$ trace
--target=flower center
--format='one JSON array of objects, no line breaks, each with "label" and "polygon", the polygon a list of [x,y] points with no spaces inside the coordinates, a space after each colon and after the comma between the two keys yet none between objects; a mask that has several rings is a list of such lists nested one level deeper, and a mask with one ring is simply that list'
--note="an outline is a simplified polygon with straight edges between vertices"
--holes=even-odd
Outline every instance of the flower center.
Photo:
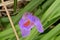
[{"label": "flower center", "polygon": [[30,24],[30,20],[27,21],[27,22],[23,24],[25,27],[29,26]]}]

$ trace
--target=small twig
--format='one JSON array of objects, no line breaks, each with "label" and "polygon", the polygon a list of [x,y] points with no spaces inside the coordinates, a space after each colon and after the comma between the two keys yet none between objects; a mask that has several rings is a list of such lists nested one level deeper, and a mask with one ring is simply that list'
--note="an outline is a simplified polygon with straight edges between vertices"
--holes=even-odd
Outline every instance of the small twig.
[{"label": "small twig", "polygon": [[0,13],[0,17],[2,17],[1,12]]},{"label": "small twig", "polygon": [[[6,9],[9,11],[15,11],[12,9]],[[0,13],[2,11],[7,11],[5,10],[0,9]],[[19,10],[18,8],[17,10]]]},{"label": "small twig", "polygon": [[[7,1],[3,3],[7,5],[6,6],[14,3],[14,1]],[[4,4],[0,3],[0,7]],[[17,2],[21,1],[23,0],[17,0]],[[29,1],[31,0],[27,0],[25,1]]]},{"label": "small twig", "polygon": [[[15,11],[12,9],[6,9],[9,11]],[[5,10],[0,9],[0,13],[2,11],[7,11]]]},{"label": "small twig", "polygon": [[19,40],[19,38],[15,28],[11,18],[9,13],[7,9],[5,3],[4,5],[4,0],[2,0],[3,7],[5,8],[7,15],[11,24],[13,30],[17,39],[18,40]]}]

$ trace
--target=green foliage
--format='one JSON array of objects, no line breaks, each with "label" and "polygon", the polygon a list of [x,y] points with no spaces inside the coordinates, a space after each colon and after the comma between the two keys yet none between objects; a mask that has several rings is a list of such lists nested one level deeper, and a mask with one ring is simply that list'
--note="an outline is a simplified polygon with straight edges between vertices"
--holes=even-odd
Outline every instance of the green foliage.
[{"label": "green foliage", "polygon": [[[60,34],[59,30],[60,32],[60,23],[58,24],[56,25],[58,26],[54,26],[54,28],[50,30],[48,31],[50,32],[46,31],[46,34],[45,32],[42,34],[37,31],[36,28],[33,28],[31,31],[31,32],[30,36],[29,36],[25,38],[22,37],[20,31],[20,29],[18,25],[18,21],[19,21],[24,12],[30,12],[34,11],[34,15],[38,17],[38,19],[39,17],[44,28],[44,30],[49,30],[47,29],[50,27],[60,19],[60,0],[32,0],[21,10],[19,10],[18,14],[16,16],[12,16],[12,19],[15,25],[15,27],[17,31],[20,38],[20,40],[56,40],[54,39],[59,40],[60,40],[59,36],[60,37],[59,33]],[[7,23],[9,24],[5,26],[9,27],[7,28],[1,32],[0,33],[0,39],[3,40],[7,40],[5,39],[12,40],[16,40],[15,35],[13,32],[13,31],[10,25],[9,21],[7,17],[3,18],[1,18],[2,21],[6,23]],[[14,5],[14,11],[16,11],[16,5],[17,1],[16,3],[17,0],[14,0],[15,4]],[[35,11],[33,10],[36,9]],[[1,24],[1,23],[0,22],[0,24]]]},{"label": "green foliage", "polygon": [[54,36],[58,34],[56,33],[59,33],[60,29],[60,24],[57,25],[57,26],[50,31],[43,37],[39,40],[48,40]]}]

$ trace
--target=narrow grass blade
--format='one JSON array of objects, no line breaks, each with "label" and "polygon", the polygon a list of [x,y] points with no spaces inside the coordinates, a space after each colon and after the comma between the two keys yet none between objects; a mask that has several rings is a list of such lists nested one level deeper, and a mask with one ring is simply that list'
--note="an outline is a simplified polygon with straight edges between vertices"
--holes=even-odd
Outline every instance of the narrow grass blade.
[{"label": "narrow grass blade", "polygon": [[49,32],[42,38],[39,40],[49,40],[51,37],[56,36],[54,35],[60,31],[60,24],[59,24]]},{"label": "narrow grass blade", "polygon": [[55,1],[45,13],[43,15],[41,20],[43,24],[44,20],[45,22],[46,20],[49,16],[56,8],[60,3],[60,1],[59,0],[55,0]]}]

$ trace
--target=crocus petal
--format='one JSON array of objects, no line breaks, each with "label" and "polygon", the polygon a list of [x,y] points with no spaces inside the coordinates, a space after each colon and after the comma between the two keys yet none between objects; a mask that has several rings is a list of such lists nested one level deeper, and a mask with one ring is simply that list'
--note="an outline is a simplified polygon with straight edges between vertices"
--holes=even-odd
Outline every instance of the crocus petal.
[{"label": "crocus petal", "polygon": [[44,32],[43,27],[39,19],[38,20],[37,19],[35,23],[37,30],[41,33],[43,33]]},{"label": "crocus petal", "polygon": [[21,31],[22,37],[26,37],[29,36],[30,32],[30,30],[28,30],[22,29]]},{"label": "crocus petal", "polygon": [[25,22],[24,19],[21,18],[19,22],[20,29],[23,28],[23,23]]}]

